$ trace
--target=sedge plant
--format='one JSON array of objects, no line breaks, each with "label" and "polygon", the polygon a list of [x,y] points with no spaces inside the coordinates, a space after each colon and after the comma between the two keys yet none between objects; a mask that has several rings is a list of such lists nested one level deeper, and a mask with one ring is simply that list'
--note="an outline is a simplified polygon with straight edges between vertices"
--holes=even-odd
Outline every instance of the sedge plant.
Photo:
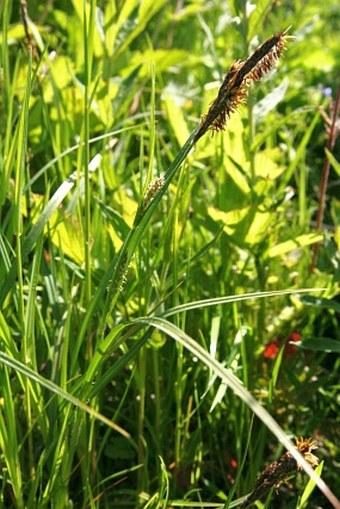
[{"label": "sedge plant", "polygon": [[[182,353],[187,350],[209,370],[212,380],[217,377],[262,420],[289,451],[276,465],[266,469],[255,485],[254,493],[239,503],[244,505],[267,493],[269,489],[285,479],[288,468],[303,467],[334,506],[339,507],[337,499],[311,469],[317,464],[311,452],[314,448],[314,441],[298,442],[296,449],[282,430],[233,373],[184,332],[185,313],[193,308],[203,314],[208,307],[232,303],[238,321],[236,303],[240,300],[255,298],[261,300],[278,294],[273,291],[192,302],[181,306],[175,293],[181,281],[174,276],[173,308],[161,311],[156,307],[143,316],[114,323],[112,317],[128,286],[129,268],[138,257],[144,263],[141,245],[147,238],[148,228],[167,192],[178,176],[185,178],[181,168],[195,147],[213,132],[227,129],[231,116],[248,97],[250,87],[270,71],[281,56],[289,37],[287,31],[277,33],[262,44],[244,61],[237,61],[230,67],[215,98],[200,123],[189,136],[163,176],[153,179],[151,157],[147,180],[141,183],[142,195],[129,230],[112,212],[111,218],[121,228],[123,243],[102,272],[97,273],[91,262],[91,230],[92,210],[90,180],[98,165],[96,160],[90,161],[90,144],[124,133],[126,139],[136,127],[117,130],[90,140],[91,104],[100,80],[92,84],[95,46],[96,2],[92,0],[88,6],[77,7],[83,23],[84,69],[84,114],[79,142],[75,146],[77,170],[73,173],[63,164],[63,156],[42,168],[41,176],[55,163],[62,182],[50,199],[40,205],[39,216],[24,235],[22,220],[24,213],[21,195],[29,196],[29,187],[25,186],[25,159],[30,95],[39,75],[29,70],[21,113],[13,136],[21,150],[14,156],[10,138],[6,139],[7,155],[4,183],[10,188],[9,169],[15,160],[14,213],[14,228],[16,251],[12,252],[10,245],[2,242],[1,248],[6,267],[0,292],[0,302],[7,308],[16,280],[15,307],[17,314],[15,322],[24,340],[19,350],[2,315],[1,322],[4,350],[1,354],[4,403],[1,416],[1,444],[4,455],[3,486],[11,485],[10,490],[3,488],[2,497],[8,503],[10,497],[16,507],[47,507],[52,499],[54,508],[71,507],[73,497],[82,506],[100,506],[102,496],[106,501],[105,489],[99,480],[97,458],[104,455],[110,440],[109,432],[103,433],[103,443],[97,449],[95,438],[98,422],[114,430],[137,455],[138,464],[114,473],[106,472],[102,477],[104,485],[118,486],[124,477],[136,475],[138,503],[147,507],[163,507],[169,502],[169,479],[163,459],[159,464],[159,491],[148,498],[147,455],[143,430],[150,425],[145,414],[147,367],[146,347],[154,338],[153,329],[175,340],[178,345],[177,376],[173,377],[176,394],[176,434],[175,475],[180,476],[181,445],[193,445],[185,438],[191,422],[197,418],[199,430],[202,426],[202,417],[192,411],[192,399],[183,418],[181,407],[184,397],[186,372]],[[54,214],[72,190],[85,200],[82,228],[85,252],[83,273],[64,256],[55,261],[53,247],[48,255],[44,250],[43,236]],[[70,306],[58,317],[61,327],[55,343],[46,328],[43,314],[35,304],[39,290],[38,281],[39,268],[44,263],[51,266],[51,278],[46,277],[49,296],[57,314],[60,297],[56,274],[59,269],[65,282],[63,298]],[[110,412],[110,420],[98,411],[108,387],[136,358],[137,362],[126,383],[120,404]],[[118,422],[122,407],[128,402],[131,387],[136,380],[138,387],[138,435],[135,440]],[[14,407],[11,403],[12,384],[7,369],[14,371],[24,394],[26,423],[18,425]],[[39,352],[36,343],[35,316],[50,350],[53,361],[50,381],[44,377],[44,366],[38,363]],[[58,104],[59,121],[63,127],[53,140],[56,151],[62,152],[62,137],[67,137],[68,127],[63,108]],[[33,482],[26,491],[20,463],[19,442],[27,446],[27,469]],[[161,395],[157,349],[153,352],[154,384],[157,402]],[[70,480],[79,465],[80,489],[74,496],[70,496]],[[34,432],[40,431],[45,447],[41,456],[35,448]],[[203,453],[203,447],[197,447],[195,479],[199,479]],[[180,223],[174,212],[175,232],[173,250],[177,253]],[[155,430],[162,428],[162,412],[158,405],[155,412]],[[77,302],[78,278],[83,279],[81,311]],[[24,275],[25,262],[33,255],[33,264],[27,280]],[[122,498],[135,500],[135,490],[122,490]],[[72,344],[72,331],[78,316],[80,330]],[[41,65],[31,38],[32,60]],[[217,406],[224,396],[223,387],[213,403]],[[128,43],[123,41],[116,52],[122,54]],[[197,390],[194,395],[195,405],[200,408],[200,399]],[[70,282],[71,292],[66,291],[70,269],[73,273]],[[227,506],[236,506],[226,494]],[[24,20],[29,15],[23,1]],[[155,129],[153,135],[152,154],[155,149]],[[231,367],[236,353],[227,360]],[[25,25],[27,35],[31,26],[28,21]],[[142,13],[147,21],[149,15],[145,9]],[[1,197],[3,203],[8,192],[4,191]],[[49,473],[42,482],[41,472]],[[153,75],[152,86],[154,96],[155,79]],[[132,347],[127,348],[127,342],[132,339]],[[26,304],[26,282],[29,288]],[[173,262],[178,267],[178,261],[174,255]],[[175,325],[167,319],[175,317]],[[47,400],[45,392],[54,396]],[[258,275],[263,270],[258,263]],[[108,215],[109,207],[102,207]],[[8,50],[3,44],[3,55]],[[47,108],[44,113],[49,122]],[[144,296],[140,300],[142,310]]]}]

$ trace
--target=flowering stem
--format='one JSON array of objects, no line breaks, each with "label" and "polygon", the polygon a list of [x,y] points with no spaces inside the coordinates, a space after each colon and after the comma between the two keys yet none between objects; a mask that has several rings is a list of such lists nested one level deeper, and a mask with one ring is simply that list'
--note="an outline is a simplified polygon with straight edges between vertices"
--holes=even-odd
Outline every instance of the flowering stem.
[{"label": "flowering stem", "polygon": [[[244,499],[238,507],[243,508],[247,507],[258,499],[262,498],[271,488],[279,486],[279,484],[285,481],[291,474],[293,472],[300,469],[298,464],[290,452],[285,452],[278,461],[271,464],[264,469],[256,482],[254,490]],[[310,465],[314,468],[318,463],[318,459],[312,452],[317,449],[316,442],[311,439],[305,439],[301,438],[295,438],[296,443],[296,447]]]},{"label": "flowering stem", "polygon": [[268,39],[252,53],[246,61],[235,61],[231,66],[223,81],[216,98],[212,103],[207,114],[202,119],[200,127],[195,137],[194,141],[196,141],[210,129],[218,131],[224,130],[227,120],[232,112],[236,110],[239,104],[244,103],[246,100],[250,83],[258,81],[270,70],[281,55],[285,47],[285,42],[290,39],[286,31],[277,33]]},{"label": "flowering stem", "polygon": [[264,74],[270,70],[281,55],[288,37],[286,31],[277,33],[268,39],[260,46],[255,51],[245,62],[238,61],[234,62],[225,77],[219,90],[216,98],[211,105],[207,115],[203,117],[199,126],[195,128],[179,152],[163,178],[158,180],[149,187],[138,208],[132,228],[129,233],[115,259],[110,265],[94,298],[89,307],[88,312],[84,320],[81,335],[87,326],[93,311],[106,290],[104,309],[102,313],[103,320],[99,328],[99,338],[105,326],[106,318],[115,304],[131,259],[142,238],[144,232],[167,189],[177,173],[181,165],[198,140],[210,129],[215,130],[223,130],[231,113],[236,110],[239,104],[245,102],[250,82],[260,80]]}]

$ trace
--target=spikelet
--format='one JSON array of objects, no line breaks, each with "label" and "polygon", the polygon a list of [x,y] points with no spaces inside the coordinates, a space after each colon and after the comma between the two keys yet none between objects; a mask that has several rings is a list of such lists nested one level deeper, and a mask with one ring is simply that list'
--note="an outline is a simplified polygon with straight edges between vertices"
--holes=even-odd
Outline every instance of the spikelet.
[{"label": "spikelet", "polygon": [[246,61],[237,61],[232,64],[221,85],[216,98],[211,104],[207,114],[202,117],[199,129],[194,139],[195,142],[210,129],[217,131],[224,130],[228,118],[237,108],[241,104],[245,102],[247,97],[250,83],[258,81],[273,67],[285,48],[285,42],[292,37],[286,36],[288,30],[275,34],[258,47]]},{"label": "spikelet", "polygon": [[[247,507],[258,499],[262,498],[273,487],[278,487],[283,482],[296,470],[300,470],[301,468],[292,455],[288,452],[285,452],[278,461],[267,466],[260,475],[256,482],[254,489],[241,503],[238,507],[243,508]],[[299,438],[295,438],[296,447],[312,468],[318,465],[319,459],[312,453],[317,447],[316,441],[310,438],[306,439],[301,437]]]},{"label": "spikelet", "polygon": [[[319,462],[318,458],[311,452],[317,449],[317,445],[316,441],[310,438],[306,439],[302,437],[298,438],[296,436],[295,440],[296,444],[296,447],[310,465],[313,468],[317,466]],[[298,463],[297,468],[300,470],[302,470],[301,466]]]},{"label": "spikelet", "polygon": [[229,71],[225,77],[215,100],[211,104],[208,112],[202,119],[200,129],[196,136],[195,140],[199,139],[208,129],[211,129],[217,131],[223,130],[227,120],[231,113],[235,111],[238,105],[246,101],[247,93],[247,88],[243,85],[236,85],[235,82],[239,71],[243,64],[241,61],[236,61],[231,66]]},{"label": "spikelet", "polygon": [[161,187],[163,187],[165,180],[163,176],[160,176],[151,181],[148,186],[147,191],[143,199],[142,208],[143,211],[145,211]]}]

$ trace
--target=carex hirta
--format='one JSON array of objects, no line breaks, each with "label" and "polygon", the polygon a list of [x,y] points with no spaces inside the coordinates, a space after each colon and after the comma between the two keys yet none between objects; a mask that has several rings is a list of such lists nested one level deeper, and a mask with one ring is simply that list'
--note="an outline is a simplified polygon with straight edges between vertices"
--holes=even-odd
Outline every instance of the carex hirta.
[{"label": "carex hirta", "polygon": [[155,208],[157,204],[167,189],[185,158],[191,149],[200,138],[209,130],[218,131],[224,130],[228,118],[237,108],[241,104],[245,102],[248,94],[250,84],[259,80],[272,68],[283,52],[287,40],[295,38],[287,35],[288,29],[282,32],[278,32],[268,39],[254,51],[248,59],[244,61],[238,60],[232,64],[223,81],[216,98],[211,104],[207,114],[202,117],[200,124],[190,136],[167,171],[164,177],[158,178],[149,184],[135,218],[134,225],[137,226],[145,213],[151,206]]},{"label": "carex hirta", "polygon": [[287,40],[293,38],[287,35],[288,29],[282,32],[279,32],[270,37],[251,54],[248,59],[244,61],[238,60],[233,63],[225,76],[216,98],[211,104],[207,114],[202,117],[200,126],[195,136],[195,142],[205,134],[209,130],[219,131],[225,128],[227,120],[231,114],[237,109],[238,105],[245,102],[248,94],[250,83],[258,81],[272,68],[283,52]]},{"label": "carex hirta", "polygon": [[[302,469],[293,457],[290,452],[285,452],[277,462],[272,463],[266,467],[257,480],[253,491],[239,504],[238,508],[246,508],[257,500],[266,495],[271,488],[278,487],[281,483],[286,481],[289,476],[295,471]],[[295,439],[296,447],[307,462],[313,468],[318,465],[319,460],[312,452],[317,449],[317,443],[311,438],[304,439],[296,437]]]}]

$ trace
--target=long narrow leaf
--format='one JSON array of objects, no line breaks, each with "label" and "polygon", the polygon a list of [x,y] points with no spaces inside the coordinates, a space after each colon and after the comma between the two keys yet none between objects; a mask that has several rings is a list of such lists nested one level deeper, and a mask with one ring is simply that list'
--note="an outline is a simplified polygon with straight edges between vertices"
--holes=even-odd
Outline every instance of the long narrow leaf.
[{"label": "long narrow leaf", "polygon": [[17,371],[31,380],[39,384],[58,396],[87,413],[127,438],[130,436],[128,432],[77,398],[62,389],[54,383],[46,379],[22,363],[8,356],[8,355],[0,351],[0,363]]},{"label": "long narrow leaf", "polygon": [[340,507],[338,500],[330,489],[314,471],[305,459],[298,451],[292,441],[289,439],[284,431],[267,411],[257,401],[248,390],[246,390],[238,378],[232,372],[228,370],[205,350],[192,338],[174,325],[164,319],[155,317],[151,318],[136,318],[133,323],[142,323],[152,326],[168,335],[181,344],[195,356],[199,359],[225,383],[259,418],[268,428],[291,454],[297,462],[315,483],[336,509]]}]

